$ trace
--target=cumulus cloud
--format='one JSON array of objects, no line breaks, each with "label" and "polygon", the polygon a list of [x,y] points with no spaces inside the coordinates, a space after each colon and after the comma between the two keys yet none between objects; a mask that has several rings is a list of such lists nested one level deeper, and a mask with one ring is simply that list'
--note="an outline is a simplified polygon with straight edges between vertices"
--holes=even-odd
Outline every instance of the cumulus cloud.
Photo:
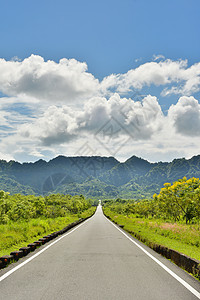
[{"label": "cumulus cloud", "polygon": [[[113,132],[118,132],[116,138],[123,134],[128,135],[137,140],[146,139],[150,138],[153,133],[161,128],[163,116],[161,109],[156,97],[148,96],[144,98],[142,102],[134,101],[131,99],[121,98],[117,93],[108,99],[101,97],[97,97],[89,100],[84,104],[84,109],[75,111],[66,106],[59,107],[55,106],[50,106],[44,114],[32,123],[24,124],[19,131],[19,134],[25,138],[30,139],[38,139],[44,145],[61,144],[69,141],[82,135],[95,134],[109,122],[112,122]],[[114,123],[113,120],[117,120]]]},{"label": "cumulus cloud", "polygon": [[168,115],[172,122],[177,132],[183,135],[190,136],[200,136],[200,105],[198,101],[192,96],[188,97],[186,96],[182,96],[176,104],[171,106],[169,110]]},{"label": "cumulus cloud", "polygon": [[121,93],[125,93],[133,89],[139,90],[146,86],[154,85],[157,86],[173,85],[171,88],[165,87],[161,95],[165,96],[173,93],[176,94],[184,94],[189,95],[200,90],[200,63],[195,64],[188,68],[188,64],[187,60],[183,60],[173,61],[168,59],[158,62],[154,61],[143,64],[138,67],[139,68],[129,70],[126,74],[113,74],[107,77],[105,77],[101,83],[103,91],[115,88],[117,92]]},{"label": "cumulus cloud", "polygon": [[173,61],[165,58],[161,55],[154,56],[154,61],[145,63],[134,69],[130,69],[126,74],[112,74],[104,78],[101,82],[90,73],[88,72],[88,68],[86,62],[80,62],[74,59],[69,59],[63,58],[58,63],[51,60],[45,61],[40,55],[33,55],[21,61],[17,59],[9,61],[0,58],[0,91],[6,95],[16,97],[26,97],[50,101],[55,103],[62,102],[66,102],[64,104],[81,102],[82,103],[95,96],[110,96],[116,92],[121,94],[126,93],[134,89],[139,90],[146,86],[163,86],[162,96],[166,96],[172,93],[189,95],[200,90],[200,63],[196,63],[189,68],[187,60],[181,60]]},{"label": "cumulus cloud", "polygon": [[150,138],[154,131],[160,128],[163,116],[161,109],[156,97],[150,96],[150,95],[142,99],[142,101],[133,101],[132,99],[122,98],[117,93],[110,97],[108,101],[104,98],[98,99],[88,101],[85,106],[85,111],[78,116],[78,121],[84,122],[82,121],[85,120],[85,125],[84,130],[90,130],[97,131],[103,126],[110,121],[115,120],[112,124],[114,133],[121,125],[121,129],[118,134],[127,134],[133,138],[138,140]]},{"label": "cumulus cloud", "polygon": [[35,122],[31,123],[25,124],[21,127],[18,134],[27,139],[32,139],[37,140],[38,138],[43,145],[47,146],[55,144],[62,144],[63,142],[67,142],[71,140],[74,136],[74,132],[77,127],[76,121],[74,115],[74,113],[69,107],[65,106],[62,107],[50,106],[44,113],[42,116],[37,118]]},{"label": "cumulus cloud", "polygon": [[5,94],[9,96],[15,96],[24,95],[51,101],[62,101],[71,102],[85,96],[87,99],[89,96],[94,95],[99,83],[97,79],[95,79],[93,75],[87,72],[87,67],[86,63],[81,63],[74,59],[62,59],[57,63],[53,61],[46,61],[40,56],[36,55],[32,55],[22,61],[15,60],[9,61],[0,58],[0,90]]},{"label": "cumulus cloud", "polygon": [[[200,130],[200,103],[193,97],[181,97],[176,104],[171,106],[166,117],[162,112],[161,108],[156,97],[149,95],[143,98],[141,102],[135,101],[125,98],[121,98],[117,93],[107,99],[103,97],[95,97],[87,101],[83,109],[79,108],[75,111],[67,106],[50,106],[38,117],[18,126],[15,133],[4,138],[0,144],[2,154],[1,158],[11,157],[23,161],[26,159],[30,161],[37,157],[51,158],[59,154],[68,155],[87,155],[89,150],[90,155],[99,155],[114,155],[116,158],[124,160],[134,154],[143,157],[152,161],[166,160],[170,160],[176,157],[189,157],[199,154],[200,144],[199,138]],[[88,149],[83,149],[87,143]],[[6,153],[12,153],[12,156],[6,155]]]},{"label": "cumulus cloud", "polygon": [[[189,66],[186,60],[173,61],[165,58],[160,55],[154,56],[154,61],[142,64],[138,67],[130,70],[124,74],[112,74],[104,78],[101,82],[88,72],[86,63],[79,62],[74,59],[62,59],[57,63],[53,61],[45,61],[41,56],[33,55],[23,60],[14,57],[10,62],[0,58],[0,91],[2,96],[0,100],[0,132],[2,139],[0,143],[1,151],[1,157],[26,157],[29,161],[30,157],[46,157],[47,153],[53,156],[57,154],[74,155],[78,144],[89,141],[89,145],[96,149],[104,155],[112,149],[109,154],[115,153],[118,146],[122,144],[127,154],[121,154],[127,157],[136,154],[140,156],[140,152],[146,157],[164,157],[177,154],[183,155],[186,148],[188,153],[194,153],[194,148],[198,155],[200,145],[198,138],[200,134],[200,103],[191,95],[200,90],[200,63]],[[138,91],[151,85],[163,87],[162,96],[173,94],[181,94],[176,104],[170,106],[167,116],[163,113],[157,97],[150,95],[137,97]],[[135,99],[130,99],[127,93],[134,90],[136,95]],[[5,153],[13,153],[13,155],[2,155]]]}]

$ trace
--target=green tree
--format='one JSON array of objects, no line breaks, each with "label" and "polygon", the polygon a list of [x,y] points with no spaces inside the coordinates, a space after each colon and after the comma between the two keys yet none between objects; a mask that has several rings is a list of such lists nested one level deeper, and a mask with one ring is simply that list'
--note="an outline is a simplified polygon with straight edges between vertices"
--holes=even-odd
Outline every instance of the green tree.
[{"label": "green tree", "polygon": [[192,220],[197,214],[199,203],[198,197],[200,184],[200,180],[197,178],[192,178],[188,179],[185,177],[182,179],[180,179],[172,184],[166,182],[158,195],[154,194],[154,199],[158,204],[159,212],[167,218],[172,218],[176,221],[183,217],[186,221],[186,224]]}]

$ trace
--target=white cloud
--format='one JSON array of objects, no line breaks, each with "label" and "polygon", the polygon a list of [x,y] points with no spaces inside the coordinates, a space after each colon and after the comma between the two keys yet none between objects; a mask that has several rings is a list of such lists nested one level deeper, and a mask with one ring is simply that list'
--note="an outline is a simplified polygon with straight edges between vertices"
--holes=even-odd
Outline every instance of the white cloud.
[{"label": "white cloud", "polygon": [[7,119],[7,118],[9,115],[9,113],[5,111],[1,111],[0,114],[0,126],[6,126],[10,127],[10,125]]},{"label": "white cloud", "polygon": [[21,62],[17,59],[9,61],[0,58],[0,91],[6,95],[14,97],[31,99],[37,99],[41,102],[44,100],[58,104],[59,102],[67,104],[72,103],[78,104],[77,102],[83,103],[94,96],[110,96],[116,92],[122,94],[134,89],[139,90],[144,87],[153,85],[158,86],[163,86],[163,97],[172,93],[189,95],[200,90],[200,63],[196,63],[189,68],[187,60],[181,60],[173,61],[169,59],[165,59],[161,54],[153,57],[154,61],[145,63],[134,69],[130,69],[126,74],[112,74],[104,78],[101,82],[87,71],[87,64],[76,60],[63,58],[57,63],[50,60],[46,61],[40,56],[36,55],[32,55]]},{"label": "white cloud", "polygon": [[[148,96],[143,99],[143,102],[135,102],[131,99],[121,98],[117,93],[108,100],[102,97],[93,98],[86,102],[83,110],[77,110],[76,112],[66,106],[59,107],[55,106],[50,106],[41,117],[37,118],[34,122],[22,125],[18,132],[23,138],[39,140],[45,146],[56,144],[61,144],[66,143],[75,138],[80,138],[82,135],[95,134],[109,122],[112,122],[113,132],[119,131],[115,138],[118,138],[123,135],[128,135],[136,140],[147,139],[158,130],[160,130],[162,126],[163,115],[160,107],[157,101],[156,97]],[[113,118],[118,121],[113,122]]]},{"label": "white cloud", "polygon": [[4,153],[13,153],[13,156],[18,157],[29,154],[34,157],[44,157],[44,151],[50,151],[54,154],[76,155],[85,143],[86,141],[95,154],[97,149],[103,155],[112,155],[119,145],[119,150],[116,151],[116,155],[123,157],[127,157],[131,154],[135,154],[151,160],[166,160],[174,155],[179,157],[186,156],[193,153],[198,154],[200,147],[199,137],[200,131],[200,105],[194,97],[181,97],[176,104],[171,106],[167,116],[163,115],[161,108],[156,97],[149,95],[143,98],[141,102],[130,99],[120,97],[119,94],[115,94],[108,99],[101,97],[96,97],[92,98],[85,103],[83,109],[77,107],[76,111],[65,105],[61,106],[50,106],[41,115],[34,119],[30,120],[26,123],[18,125],[14,134],[3,139],[1,143],[1,151]]},{"label": "white cloud", "polygon": [[54,144],[62,144],[63,142],[67,142],[74,137],[74,132],[77,127],[77,125],[74,117],[74,113],[69,107],[65,106],[62,107],[50,106],[44,113],[42,116],[37,118],[35,122],[26,124],[20,127],[19,131],[19,135],[25,138],[30,139],[39,140],[43,145],[48,146]]},{"label": "white cloud", "polygon": [[32,55],[22,61],[5,61],[4,59],[0,59],[0,90],[5,94],[11,96],[19,96],[23,95],[49,101],[61,101],[72,102],[76,100],[80,101],[82,97],[88,97],[95,94],[99,83],[97,79],[95,79],[93,75],[87,72],[87,67],[86,63],[81,63],[74,59],[61,59],[58,63],[49,60],[45,62],[43,58],[37,55]]},{"label": "white cloud", "polygon": [[17,56],[15,56],[11,58],[11,61],[19,61],[17,62],[23,61]]},{"label": "white cloud", "polygon": [[126,74],[113,74],[107,77],[105,77],[101,83],[102,90],[104,91],[115,88],[117,92],[121,93],[125,93],[133,89],[139,90],[146,86],[154,85],[157,86],[164,86],[173,85],[171,88],[165,87],[161,95],[165,96],[173,93],[176,94],[183,94],[190,95],[200,90],[200,63],[195,64],[188,68],[188,64],[187,60],[183,60],[173,61],[168,59],[157,62],[150,62],[140,65],[138,68],[129,70]]},{"label": "white cloud", "polygon": [[200,105],[198,101],[193,97],[192,96],[188,97],[184,96],[179,99],[179,100],[177,104],[171,106],[168,113],[169,118],[171,119],[177,132],[184,135],[189,136],[200,136]]},{"label": "white cloud", "polygon": [[173,86],[170,88],[165,88],[162,93],[163,96],[166,96],[172,94],[179,94],[186,95],[188,96],[200,91],[200,63],[197,63],[186,69],[187,68],[181,68],[177,74],[176,82],[180,84],[179,85]]},{"label": "white cloud", "polygon": [[[200,105],[197,99],[190,95],[200,90],[200,62],[189,67],[187,61],[180,60],[176,61],[168,60],[161,56],[154,57],[154,61],[143,64],[137,68],[129,70],[126,74],[112,74],[99,82],[93,75],[88,72],[86,63],[81,63],[73,59],[69,60],[64,59],[57,63],[53,61],[45,61],[42,57],[33,55],[21,62],[17,59],[10,61],[0,60],[0,91],[7,95],[0,98],[0,131],[2,139],[0,143],[1,151],[0,158],[25,158],[30,161],[32,157],[36,158],[53,156],[58,154],[75,155],[87,141],[95,151],[104,155],[112,155],[120,144],[122,146],[116,155],[126,158],[133,154],[154,160],[165,159],[174,156],[186,156],[200,153]],[[151,95],[143,96],[139,94],[138,101],[134,101],[125,94],[134,89],[137,97],[138,90],[151,85],[163,87],[162,95],[183,94],[175,105],[171,105],[167,116],[164,116],[157,98]]]},{"label": "white cloud", "polygon": [[[28,123],[19,125],[13,135],[8,136],[2,140],[0,144],[1,150],[1,158],[24,160],[33,161],[42,157],[45,159],[53,157],[60,154],[67,155],[88,155],[88,150],[90,155],[102,155],[109,156],[116,152],[115,157],[123,160],[129,157],[133,154],[153,161],[169,161],[176,157],[189,157],[200,153],[199,126],[200,105],[196,99],[192,97],[181,97],[177,103],[170,108],[167,116],[164,116],[156,97],[150,96],[145,97],[142,102],[135,102],[131,99],[121,98],[117,93],[108,100],[104,98],[94,98],[89,100],[85,105],[83,110],[79,109],[75,111],[66,106],[51,106],[42,115]],[[105,124],[108,124],[116,134],[106,136],[107,133]],[[87,142],[88,147],[84,151],[84,148]],[[102,131],[105,135],[103,139]]]},{"label": "white cloud", "polygon": [[165,56],[160,54],[156,55],[153,55],[153,59],[154,61],[162,59],[163,61],[165,58]]},{"label": "white cloud", "polygon": [[9,160],[14,160],[14,157],[12,155],[1,152],[0,153],[0,159],[2,160],[11,161]]},{"label": "white cloud", "polygon": [[39,150],[34,149],[34,150],[30,152],[30,156],[33,156],[39,158],[45,158],[43,154],[38,151]]}]

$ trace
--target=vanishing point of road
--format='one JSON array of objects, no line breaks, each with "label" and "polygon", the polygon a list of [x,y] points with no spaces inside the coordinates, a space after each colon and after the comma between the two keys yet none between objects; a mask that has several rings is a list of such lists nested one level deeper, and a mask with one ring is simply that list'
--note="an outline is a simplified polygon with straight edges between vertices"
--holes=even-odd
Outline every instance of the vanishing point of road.
[{"label": "vanishing point of road", "polygon": [[58,300],[105,300],[127,300],[144,300],[185,300],[200,299],[200,283],[184,271],[118,228],[103,215],[101,206],[99,205],[94,216],[76,227],[64,235],[44,245],[28,256],[0,271],[0,300],[49,300],[53,299]]}]

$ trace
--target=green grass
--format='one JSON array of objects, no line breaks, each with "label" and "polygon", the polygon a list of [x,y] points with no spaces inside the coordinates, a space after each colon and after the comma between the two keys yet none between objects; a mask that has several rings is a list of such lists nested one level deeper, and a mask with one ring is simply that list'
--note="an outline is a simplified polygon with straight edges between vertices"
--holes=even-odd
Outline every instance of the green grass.
[{"label": "green grass", "polygon": [[82,213],[74,215],[69,215],[66,217],[62,217],[43,219],[45,218],[32,219],[27,222],[26,221],[16,222],[10,222],[7,224],[0,224],[0,256],[6,255],[13,251],[17,251],[20,248],[39,239],[43,237],[43,236],[62,229],[71,223],[81,218],[85,218],[92,215],[97,207],[92,207]]},{"label": "green grass", "polygon": [[145,244],[150,245],[151,243],[155,243],[173,249],[182,253],[190,257],[195,259],[200,260],[200,229],[198,225],[189,225],[173,223],[168,223],[162,220],[158,219],[148,219],[136,217],[135,215],[121,215],[116,213],[112,211],[108,208],[104,208],[104,213],[108,216],[114,221],[119,224],[124,225],[124,229],[129,232],[133,232],[138,234],[146,240]]},{"label": "green grass", "polygon": [[96,211],[96,207],[92,206],[94,207],[92,207],[87,210],[86,210],[80,214],[79,215],[80,218],[86,218],[90,216]]}]

